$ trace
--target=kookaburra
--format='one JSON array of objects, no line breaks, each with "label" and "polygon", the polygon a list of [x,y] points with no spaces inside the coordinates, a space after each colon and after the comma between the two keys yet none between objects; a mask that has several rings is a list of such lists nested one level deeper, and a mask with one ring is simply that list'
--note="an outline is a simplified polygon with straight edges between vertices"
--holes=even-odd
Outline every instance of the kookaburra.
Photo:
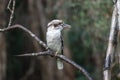
[{"label": "kookaburra", "polygon": [[[54,19],[56,20],[52,20],[52,21],[48,23],[47,28],[46,38],[47,44],[48,47],[55,52],[55,55],[62,55],[63,53],[63,43],[62,36],[63,38],[62,34],[62,30],[68,28],[72,27],[71,26],[67,24],[66,24],[61,20],[60,20]],[[59,59],[57,59],[57,67],[59,70],[63,69],[63,62]]]}]

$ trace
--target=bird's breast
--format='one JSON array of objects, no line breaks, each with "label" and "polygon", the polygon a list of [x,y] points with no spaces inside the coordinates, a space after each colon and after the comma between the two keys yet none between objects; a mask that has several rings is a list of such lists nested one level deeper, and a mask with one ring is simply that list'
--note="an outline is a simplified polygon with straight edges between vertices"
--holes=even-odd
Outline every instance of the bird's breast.
[{"label": "bird's breast", "polygon": [[52,30],[54,31],[50,30],[52,31],[47,31],[46,40],[47,38],[47,43],[48,47],[55,51],[60,51],[61,49],[61,32],[58,30]]}]

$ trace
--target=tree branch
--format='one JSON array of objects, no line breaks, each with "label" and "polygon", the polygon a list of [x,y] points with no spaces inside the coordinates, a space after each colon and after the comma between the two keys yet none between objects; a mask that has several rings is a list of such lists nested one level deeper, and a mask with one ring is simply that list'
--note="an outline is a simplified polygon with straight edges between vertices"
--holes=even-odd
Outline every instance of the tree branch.
[{"label": "tree branch", "polygon": [[35,53],[30,53],[18,55],[14,55],[17,56],[53,56],[51,57],[59,58],[64,61],[68,63],[73,66],[84,74],[88,79],[89,80],[93,80],[89,75],[89,74],[84,68],[77,64],[76,63],[65,56],[63,55],[58,55],[52,54],[54,53],[50,50],[47,50],[47,51]]},{"label": "tree branch", "polygon": [[[88,79],[89,80],[93,80],[89,75],[87,71],[79,65],[77,64],[76,63],[65,56],[63,55],[55,55],[54,56],[53,51],[49,50],[48,46],[34,34],[29,30],[23,26],[18,24],[14,25],[11,26],[12,21],[15,7],[15,0],[10,0],[8,4],[7,8],[10,12],[11,14],[10,15],[9,22],[7,28],[0,29],[0,32],[3,32],[18,28],[21,29],[27,33],[33,38],[41,45],[47,50],[47,51],[36,53],[30,53],[19,55],[15,55],[18,56],[52,56],[56,58],[59,58],[64,61],[70,64],[76,68],[80,71],[82,71],[82,72]],[[11,3],[12,5],[12,10],[10,7]]]},{"label": "tree branch", "polygon": [[12,0],[9,0],[7,7],[7,9],[11,12],[12,11],[10,7],[11,1]]},{"label": "tree branch", "polygon": [[[7,27],[10,27],[13,19],[13,17],[15,6],[15,0],[10,1],[12,0],[10,0],[8,4],[7,9],[9,10],[11,14],[10,15],[9,22]],[[12,10],[10,7],[11,3],[12,5]],[[12,1],[13,1],[13,2],[12,3]]]},{"label": "tree branch", "polygon": [[[46,51],[37,53],[31,53],[19,55],[15,55],[18,56],[43,56],[41,55],[45,56],[49,55],[47,56],[52,56],[56,58],[59,58],[66,62],[70,64],[76,68],[80,71],[84,72],[83,73],[89,80],[93,80],[89,75],[87,71],[83,68],[77,64],[73,61],[69,59],[63,55],[56,55],[56,57],[53,53],[52,55],[53,52],[49,50]],[[19,28],[26,32],[33,38],[37,41],[38,41],[38,43],[47,49],[48,49],[48,46],[42,41],[34,34],[29,30],[26,28],[20,25],[16,24],[17,25],[13,25],[13,26],[2,29],[0,29],[0,32],[3,32],[8,31],[12,29]]]},{"label": "tree branch", "polygon": [[0,32],[4,32],[12,29],[19,28],[26,32],[33,38],[41,45],[46,49],[48,49],[48,46],[41,40],[34,34],[29,30],[23,26],[18,24],[14,25],[11,26],[6,28],[0,29]]}]

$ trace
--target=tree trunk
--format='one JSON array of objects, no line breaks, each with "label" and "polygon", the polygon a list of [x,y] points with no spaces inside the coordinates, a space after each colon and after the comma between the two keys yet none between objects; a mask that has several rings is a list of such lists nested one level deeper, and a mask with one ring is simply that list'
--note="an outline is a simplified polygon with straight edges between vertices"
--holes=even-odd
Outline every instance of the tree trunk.
[{"label": "tree trunk", "polygon": [[[3,34],[1,32],[0,35],[0,80],[5,80],[6,70],[6,45],[5,47],[6,43],[5,45],[5,39]],[[0,28],[4,28],[2,27],[5,26],[5,14],[4,16],[5,12],[5,1],[3,0],[1,1],[0,2]]]},{"label": "tree trunk", "polygon": [[[31,21],[30,20],[31,25],[30,28],[31,26],[31,31],[37,35],[41,40],[45,41],[46,29],[46,24],[47,26],[46,22],[47,24],[47,19],[44,13],[43,6],[42,7],[43,3],[42,5],[41,0],[35,0],[37,1],[31,0],[29,0],[29,9]],[[37,76],[40,76],[40,79],[45,80],[54,80],[54,75],[53,77],[54,73],[53,75],[54,69],[53,71],[54,67],[54,60],[50,57],[44,56],[46,57],[41,56],[39,57],[37,57],[37,61],[36,70],[39,70],[40,72],[41,73]],[[36,52],[39,52],[45,50],[35,41],[33,41],[34,47]]]}]

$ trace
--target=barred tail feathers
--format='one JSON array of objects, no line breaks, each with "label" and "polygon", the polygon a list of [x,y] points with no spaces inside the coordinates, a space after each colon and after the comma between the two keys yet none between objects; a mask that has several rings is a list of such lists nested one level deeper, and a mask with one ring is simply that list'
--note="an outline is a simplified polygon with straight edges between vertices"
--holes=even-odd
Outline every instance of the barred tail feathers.
[{"label": "barred tail feathers", "polygon": [[58,70],[62,70],[64,66],[62,61],[59,59],[57,59],[57,66]]}]

